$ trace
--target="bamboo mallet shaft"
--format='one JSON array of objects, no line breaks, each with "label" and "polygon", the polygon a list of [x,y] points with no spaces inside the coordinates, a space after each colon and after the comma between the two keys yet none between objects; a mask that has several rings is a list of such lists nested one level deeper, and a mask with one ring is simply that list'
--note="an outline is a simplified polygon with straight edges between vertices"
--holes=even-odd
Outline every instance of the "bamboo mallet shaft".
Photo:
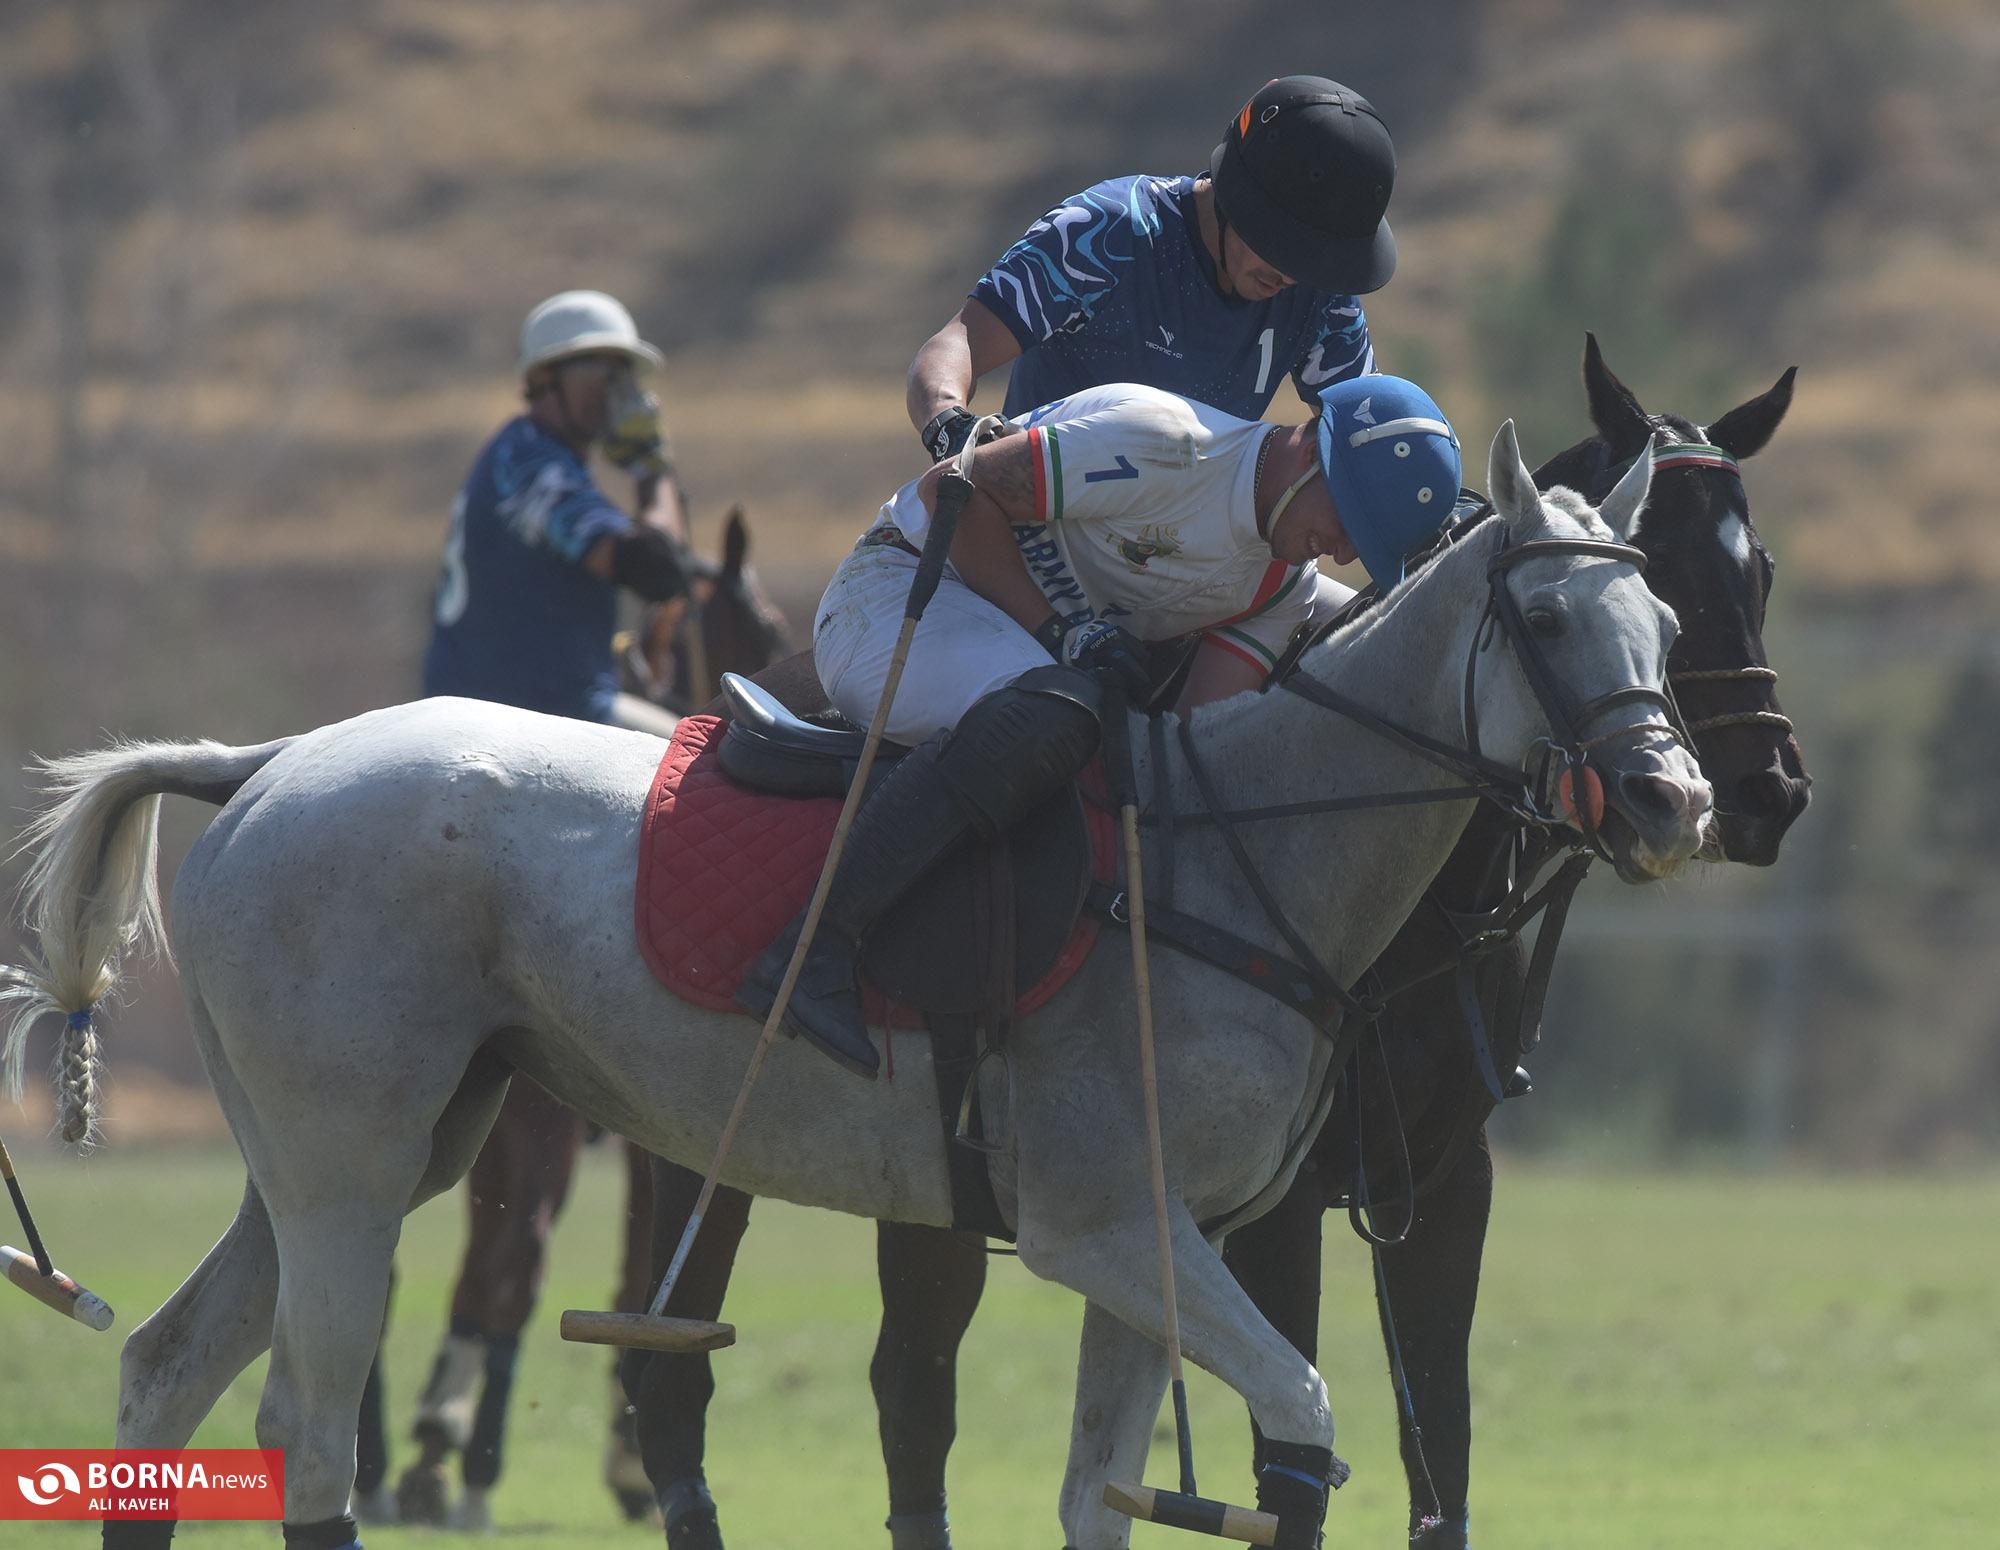
[{"label": "bamboo mallet shaft", "polygon": [[[885,682],[792,955],[774,1004],[759,1037],[691,1214],[666,1273],[649,1306],[649,1317],[661,1318],[693,1246],[766,1056],[775,1039],[819,922],[847,836],[860,805],[906,663],[916,627],[936,589],[958,519],[973,489],[970,480],[955,470],[941,476],[933,516],[912,583],[909,600]],[[572,1339],[597,1339],[565,1315],[563,1335]]]}]

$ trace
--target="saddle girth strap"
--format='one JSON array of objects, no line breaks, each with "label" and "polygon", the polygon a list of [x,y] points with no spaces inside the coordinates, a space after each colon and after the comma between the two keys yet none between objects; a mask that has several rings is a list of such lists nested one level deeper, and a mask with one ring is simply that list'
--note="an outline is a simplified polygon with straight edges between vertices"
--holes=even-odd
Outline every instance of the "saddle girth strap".
[{"label": "saddle girth strap", "polygon": [[971,1086],[981,1058],[978,1035],[981,1017],[970,1015],[934,1013],[927,1016],[951,1199],[953,1228],[1011,1242],[1015,1240],[1003,1220],[992,1186],[987,1158],[977,1149],[957,1141],[958,1125],[962,1108],[969,1107],[976,1125],[979,1106],[976,1086]]}]

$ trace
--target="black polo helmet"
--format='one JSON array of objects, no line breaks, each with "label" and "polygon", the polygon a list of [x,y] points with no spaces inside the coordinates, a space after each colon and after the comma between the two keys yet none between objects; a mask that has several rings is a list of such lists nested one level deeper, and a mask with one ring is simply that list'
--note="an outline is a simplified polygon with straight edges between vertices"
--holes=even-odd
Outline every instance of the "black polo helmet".
[{"label": "black polo helmet", "polygon": [[1326,291],[1358,295],[1379,289],[1389,281],[1396,266],[1397,246],[1384,215],[1394,186],[1395,156],[1390,133],[1373,106],[1350,88],[1317,76],[1286,76],[1265,84],[1235,116],[1209,162],[1214,196],[1225,220],[1261,259],[1298,281]]}]

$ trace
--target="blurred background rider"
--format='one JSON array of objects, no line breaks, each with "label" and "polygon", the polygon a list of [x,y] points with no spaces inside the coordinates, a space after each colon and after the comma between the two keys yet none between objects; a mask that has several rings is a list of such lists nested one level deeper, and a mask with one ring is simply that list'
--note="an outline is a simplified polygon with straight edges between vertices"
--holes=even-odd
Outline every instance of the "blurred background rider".
[{"label": "blurred background rider", "polygon": [[[618,691],[612,643],[620,586],[651,602],[684,593],[685,527],[677,485],[661,429],[658,404],[637,379],[663,363],[658,349],[641,339],[627,309],[610,295],[583,290],[558,293],[532,309],[521,329],[519,368],[528,412],[509,420],[480,451],[454,505],[434,600],[432,633],[422,672],[425,695],[462,695],[670,736],[674,718],[641,699]],[[629,515],[598,489],[587,462],[594,445],[635,480],[635,515]]]}]

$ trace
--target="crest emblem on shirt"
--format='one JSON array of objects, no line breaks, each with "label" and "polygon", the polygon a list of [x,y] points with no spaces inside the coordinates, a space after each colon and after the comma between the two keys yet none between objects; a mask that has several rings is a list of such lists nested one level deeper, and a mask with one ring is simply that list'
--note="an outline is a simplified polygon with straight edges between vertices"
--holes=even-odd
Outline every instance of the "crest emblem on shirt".
[{"label": "crest emblem on shirt", "polygon": [[1149,524],[1141,528],[1136,538],[1121,538],[1115,543],[1119,553],[1134,573],[1144,572],[1152,558],[1171,558],[1181,554],[1183,547],[1177,528],[1164,524]]},{"label": "crest emblem on shirt", "polygon": [[1171,347],[1174,340],[1174,333],[1165,328],[1163,325],[1157,325],[1167,346]]}]

